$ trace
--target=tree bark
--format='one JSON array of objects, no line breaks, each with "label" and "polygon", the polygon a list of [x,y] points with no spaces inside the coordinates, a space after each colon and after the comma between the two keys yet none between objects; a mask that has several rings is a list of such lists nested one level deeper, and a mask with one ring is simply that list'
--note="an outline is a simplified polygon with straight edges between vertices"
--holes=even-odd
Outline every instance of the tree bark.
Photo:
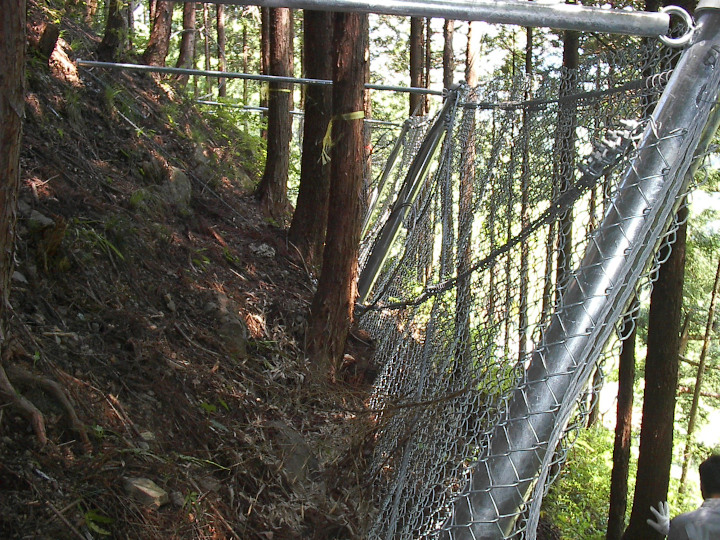
[{"label": "tree bark", "polygon": [[454,84],[454,75],[455,65],[453,41],[455,22],[454,20],[445,20],[443,30],[444,45],[443,50],[443,88],[448,89]]},{"label": "tree bark", "polygon": [[[180,44],[179,54],[176,67],[189,69],[193,67],[194,61],[196,37],[196,2],[185,2],[183,5],[183,31]],[[189,77],[188,75],[179,75],[178,80],[183,86],[187,84]]]},{"label": "tree bark", "polygon": [[[472,301],[470,266],[472,257],[473,204],[476,154],[475,116],[469,119],[468,139],[464,143],[465,155],[459,181],[458,216],[458,236],[456,249],[457,257],[457,282],[455,326],[457,348],[455,354],[459,380],[465,379],[459,374],[466,369],[470,360],[470,316]],[[471,102],[477,97],[474,90],[478,80],[479,56],[478,43],[475,38],[476,24],[470,21],[467,38],[466,80],[471,89],[467,100]]]},{"label": "tree bark", "polygon": [[720,262],[719,260],[714,283],[708,313],[704,339],[699,361],[691,406],[689,413],[686,444],[683,459],[681,478],[679,490],[679,495],[684,496],[688,469],[690,460],[699,403],[706,366],[706,360],[710,345],[713,329],[717,297],[719,293],[720,283]]},{"label": "tree bark", "polygon": [[[265,75],[270,74],[270,8],[261,7],[260,11],[261,15],[261,45],[260,63],[261,73]],[[264,91],[260,93],[260,108],[268,108],[269,92]],[[261,130],[261,137],[267,140],[267,127]],[[267,123],[268,113],[264,111],[263,118]]]},{"label": "tree bark", "polygon": [[128,19],[128,13],[126,8],[124,8],[122,0],[108,0],[108,13],[104,35],[101,42],[97,48],[98,59],[102,61],[113,62],[126,50],[126,41],[128,29],[127,23]]},{"label": "tree bark", "polygon": [[[520,263],[520,281],[518,327],[519,334],[518,345],[518,362],[525,362],[528,346],[529,308],[528,293],[530,266],[530,246],[528,242],[523,242],[521,246]],[[521,190],[521,207],[520,212],[521,228],[524,229],[530,225],[530,191],[531,169],[530,159],[531,113],[524,107],[521,132],[522,138]],[[532,39],[533,31],[532,27],[526,27],[525,71],[526,78],[530,81],[533,73],[533,44]],[[524,100],[529,101],[532,97],[532,89],[528,86],[524,92]]]},{"label": "tree bark", "polygon": [[43,417],[37,408],[15,391],[7,376],[3,363],[8,362],[12,355],[9,325],[10,315],[10,287],[14,260],[17,214],[17,204],[20,182],[20,165],[19,161],[22,133],[22,122],[24,107],[26,1],[20,0],[5,4],[0,11],[0,63],[3,67],[3,75],[0,79],[0,403],[13,403],[30,422],[40,443],[45,444],[46,438]]},{"label": "tree bark", "polygon": [[[559,196],[574,185],[575,165],[575,155],[577,103],[572,101],[559,106],[558,121],[555,146],[557,159],[554,165],[554,176]],[[556,275],[556,299],[559,300],[566,287],[572,268],[572,240],[573,208],[568,208],[559,216],[558,233],[558,243]],[[563,35],[563,71],[559,95],[563,96],[572,94],[576,91],[577,81],[577,71],[579,63],[579,33],[572,31],[565,31]]]},{"label": "tree bark", "polygon": [[95,15],[97,11],[98,5],[98,0],[86,0],[85,14],[84,19],[86,24],[88,25],[92,24]]},{"label": "tree bark", "polygon": [[683,206],[677,216],[678,222],[683,224],[678,227],[675,243],[671,246],[664,246],[660,255],[661,261],[670,249],[670,254],[665,263],[661,265],[651,296],[648,328],[644,399],[636,484],[632,511],[629,524],[623,536],[623,540],[658,540],[663,538],[645,522],[652,517],[649,507],[667,499],[673,442],[675,400],[678,377],[678,360],[685,260],[687,206]]},{"label": "tree bark", "polygon": [[[210,45],[211,37],[210,33],[209,10],[209,3],[203,3],[202,6],[203,19],[204,55],[204,67],[207,72],[211,69],[210,57]],[[213,82],[211,77],[207,76],[205,79],[205,92],[208,97],[212,94],[212,90]]]},{"label": "tree bark", "polygon": [[169,49],[169,44],[172,27],[172,15],[174,2],[163,0],[157,0],[152,21],[152,26],[150,36],[147,47],[142,56],[142,63],[149,65],[164,66]]},{"label": "tree bark", "polygon": [[613,468],[611,473],[608,521],[606,540],[620,540],[624,531],[627,506],[627,494],[631,447],[632,423],[633,391],[635,376],[635,349],[637,333],[637,326],[634,317],[638,299],[634,298],[630,314],[625,316],[620,334],[623,339],[619,359],[617,409],[613,456]]},{"label": "tree bark", "polygon": [[357,294],[357,260],[361,226],[360,195],[362,189],[364,156],[362,111],[364,106],[365,41],[364,20],[368,15],[354,13],[335,13],[334,18],[333,55],[333,112],[331,168],[330,207],[322,269],[317,290],[311,306],[308,333],[308,351],[313,362],[315,378],[329,376],[333,380],[342,359],[346,340],[354,315],[354,305]]},{"label": "tree bark", "polygon": [[[425,40],[424,53],[425,51],[424,60],[424,76],[423,85],[426,89],[430,87],[430,81],[432,65],[432,49],[431,45],[432,41],[432,37],[431,18],[425,18]],[[429,113],[430,102],[427,94],[423,95],[424,111],[425,114]]]},{"label": "tree bark", "polygon": [[[410,56],[409,60],[410,70],[410,87],[423,87],[423,65],[424,61],[423,48],[423,18],[412,17],[411,22],[410,45]],[[424,104],[422,94],[409,93],[409,115],[424,115]]]},{"label": "tree bark", "polygon": [[[217,4],[216,9],[217,47],[218,53],[218,70],[223,72],[226,71],[226,58],[225,54],[226,44],[225,21],[225,6],[222,4]],[[218,78],[218,97],[227,97],[226,78]]]},{"label": "tree bark", "polygon": [[[304,126],[300,184],[296,206],[288,237],[297,248],[307,265],[318,271],[321,267],[328,213],[328,201],[330,185],[330,164],[323,160],[323,139],[327,131],[332,111],[332,88],[324,85],[308,85],[306,89]],[[332,47],[333,18],[331,13],[306,10],[304,14],[304,48],[306,77],[313,79],[332,79],[333,75],[332,57],[327,53]]]},{"label": "tree bark", "polygon": [[[268,107],[268,139],[266,164],[264,174],[255,195],[260,201],[265,212],[273,218],[282,222],[286,216],[289,205],[287,198],[287,177],[288,177],[292,119],[290,113],[292,106],[292,85],[284,83],[271,82],[269,86]],[[292,24],[292,11],[287,8],[271,8],[269,16],[270,20],[270,75],[293,76]]]}]

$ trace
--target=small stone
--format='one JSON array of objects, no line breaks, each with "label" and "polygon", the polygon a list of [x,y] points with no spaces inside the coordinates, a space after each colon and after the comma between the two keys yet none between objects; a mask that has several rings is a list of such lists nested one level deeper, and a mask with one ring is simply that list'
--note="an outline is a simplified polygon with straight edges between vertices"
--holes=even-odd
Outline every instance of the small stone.
[{"label": "small stone", "polygon": [[28,221],[31,229],[37,230],[55,226],[55,222],[50,218],[42,214],[36,210],[32,210]]},{"label": "small stone", "polygon": [[29,203],[23,199],[19,199],[17,203],[18,207],[18,212],[21,217],[25,217],[29,216],[32,212],[32,209]]},{"label": "small stone", "polygon": [[271,258],[275,257],[275,251],[272,247],[264,243],[259,245],[255,244],[250,244],[250,249],[257,257]]},{"label": "small stone", "polygon": [[157,439],[154,433],[150,431],[144,431],[140,433],[140,436],[144,441],[149,442],[153,442]]},{"label": "small stone", "polygon": [[124,478],[124,486],[129,495],[141,504],[157,508],[169,502],[169,500],[167,492],[155,484],[152,480],[145,478]]},{"label": "small stone", "polygon": [[137,448],[144,451],[149,451],[150,447],[150,446],[147,442],[143,441],[141,441],[137,443]]},{"label": "small stone", "polygon": [[178,491],[174,491],[170,493],[170,500],[173,505],[179,507],[183,507],[185,503],[185,499],[182,493]]},{"label": "small stone", "polygon": [[12,275],[13,280],[23,284],[28,284],[28,281],[25,276],[21,273],[17,271],[14,271]]}]

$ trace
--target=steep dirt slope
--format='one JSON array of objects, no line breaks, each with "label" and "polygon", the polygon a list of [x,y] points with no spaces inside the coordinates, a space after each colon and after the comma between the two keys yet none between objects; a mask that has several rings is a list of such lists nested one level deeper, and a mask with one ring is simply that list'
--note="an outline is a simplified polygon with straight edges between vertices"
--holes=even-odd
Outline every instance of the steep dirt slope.
[{"label": "steep dirt slope", "polygon": [[[60,382],[88,434],[89,447],[72,427],[57,400],[35,383],[17,387],[46,414],[49,443],[40,448],[25,420],[7,407],[0,408],[0,538],[356,538],[359,515],[366,514],[362,485],[354,480],[363,457],[355,441],[363,423],[353,412],[362,408],[363,393],[340,387],[310,390],[303,384],[307,366],[301,351],[305,317],[313,289],[312,279],[285,239],[284,231],[264,220],[249,193],[263,163],[262,144],[224,120],[198,113],[191,102],[179,97],[169,81],[160,82],[149,76],[75,68],[72,59],[90,54],[98,39],[65,17],[60,39],[49,60],[30,47],[18,226],[17,271],[13,278],[12,329],[22,349],[17,362],[29,371]],[[36,43],[48,17],[33,3],[29,23],[29,42]],[[168,495],[143,495],[132,489],[134,480],[151,481]]]}]

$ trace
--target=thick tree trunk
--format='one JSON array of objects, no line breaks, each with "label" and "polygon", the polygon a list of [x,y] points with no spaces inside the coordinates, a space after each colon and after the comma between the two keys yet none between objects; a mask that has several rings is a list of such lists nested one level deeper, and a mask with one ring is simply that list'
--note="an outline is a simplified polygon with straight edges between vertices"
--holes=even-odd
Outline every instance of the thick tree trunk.
[{"label": "thick tree trunk", "polygon": [[[304,126],[300,184],[296,206],[288,237],[297,248],[308,266],[319,270],[321,266],[328,212],[328,202],[330,183],[330,165],[323,157],[323,139],[327,131],[332,111],[332,88],[324,85],[308,85],[306,89]],[[333,17],[331,13],[306,10],[304,14],[304,38],[305,74],[308,78],[332,80],[333,72],[332,56],[328,53],[332,46]]]},{"label": "thick tree trunk", "polygon": [[308,332],[308,351],[314,363],[314,373],[317,378],[328,376],[333,380],[342,359],[345,343],[354,315],[354,305],[357,294],[357,260],[361,226],[360,195],[362,189],[364,156],[363,145],[363,124],[365,56],[365,15],[356,13],[336,13],[334,17],[333,58],[333,112],[331,168],[330,207],[322,269],[317,290],[312,302]]},{"label": "thick tree trunk", "polygon": [[619,359],[617,407],[617,413],[613,453],[613,467],[611,475],[608,520],[606,540],[620,540],[624,530],[627,505],[629,467],[631,450],[633,391],[635,376],[635,349],[637,333],[637,326],[634,317],[638,299],[634,299],[632,312],[625,316],[620,334],[623,339]]},{"label": "thick tree trunk", "polygon": [[443,50],[443,88],[448,89],[453,85],[454,79],[455,62],[454,55],[453,40],[455,24],[455,20],[445,20],[443,30],[444,45]]},{"label": "thick tree trunk", "polygon": [[128,17],[127,9],[123,9],[123,2],[120,0],[108,0],[108,13],[104,36],[97,49],[98,59],[102,61],[113,62],[126,50],[126,41],[128,29],[127,25]]},{"label": "thick tree trunk", "polygon": [[[256,197],[260,200],[264,210],[268,215],[281,222],[285,219],[289,204],[287,198],[287,185],[292,121],[290,113],[292,106],[292,84],[271,82],[269,86],[268,109],[268,139],[266,164],[264,174],[256,192]],[[287,8],[270,8],[270,75],[293,76],[292,20],[292,11]]]},{"label": "thick tree trunk", "polygon": [[[178,59],[176,65],[179,68],[192,68],[194,63],[196,36],[196,2],[185,2],[183,6],[183,31],[181,39]],[[188,75],[180,75],[177,80],[183,85],[187,84],[189,77]]]},{"label": "thick tree trunk", "polygon": [[[409,60],[410,70],[410,87],[423,87],[423,67],[424,59],[423,50],[424,24],[422,18],[412,17],[411,24]],[[409,93],[409,115],[424,115],[424,102],[422,94]]]},{"label": "thick tree trunk", "polygon": [[[645,522],[652,517],[649,507],[667,499],[673,442],[675,401],[678,376],[678,358],[683,291],[685,258],[687,206],[678,212],[677,220],[683,224],[678,227],[675,244],[661,248],[665,252],[672,250],[665,263],[661,265],[658,276],[652,291],[649,316],[645,373],[645,388],[636,485],[630,522],[623,536],[624,540],[658,540],[662,537]],[[660,260],[665,258],[661,253]]]},{"label": "thick tree trunk", "polygon": [[24,0],[6,3],[0,11],[0,64],[3,68],[3,75],[0,79],[0,404],[13,403],[32,424],[40,444],[47,442],[42,414],[28,401],[15,391],[7,376],[3,365],[12,355],[9,327],[10,310],[9,297],[14,258],[17,214],[17,203],[20,181],[19,159],[24,105],[25,57],[25,34],[26,4]]},{"label": "thick tree trunk", "polygon": [[[225,6],[222,4],[216,4],[216,11],[217,42],[218,56],[218,71],[226,71],[226,58],[225,54],[226,44],[225,21],[224,12],[225,14]],[[226,78],[218,78],[218,93],[219,97],[226,97],[227,93],[226,82]]]},{"label": "thick tree trunk", "polygon": [[148,65],[164,66],[169,49],[169,44],[172,27],[172,14],[174,5],[173,1],[157,0],[155,10],[150,36],[147,47],[142,56],[142,62]]},{"label": "thick tree trunk", "polygon": [[705,333],[697,370],[696,378],[691,406],[689,413],[686,444],[683,459],[681,478],[679,490],[680,496],[684,495],[688,469],[689,468],[690,456],[694,438],[694,434],[703,380],[706,367],[706,361],[712,336],[716,307],[717,297],[719,293],[720,283],[720,260],[717,269],[708,312]]}]

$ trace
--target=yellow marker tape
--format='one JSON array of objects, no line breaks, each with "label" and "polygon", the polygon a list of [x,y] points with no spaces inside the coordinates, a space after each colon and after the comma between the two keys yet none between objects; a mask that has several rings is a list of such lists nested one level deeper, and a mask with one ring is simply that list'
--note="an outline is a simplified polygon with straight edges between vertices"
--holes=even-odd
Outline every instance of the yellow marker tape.
[{"label": "yellow marker tape", "polygon": [[293,90],[282,88],[269,88],[268,92],[282,92],[291,93],[292,91]]},{"label": "yellow marker tape", "polygon": [[[330,150],[332,146],[332,126],[335,118],[331,118],[328,124],[328,127],[322,141],[321,161],[324,166],[330,161]],[[342,114],[336,117],[342,120],[348,121],[362,119],[365,117],[364,111],[357,111],[349,113]]]}]

